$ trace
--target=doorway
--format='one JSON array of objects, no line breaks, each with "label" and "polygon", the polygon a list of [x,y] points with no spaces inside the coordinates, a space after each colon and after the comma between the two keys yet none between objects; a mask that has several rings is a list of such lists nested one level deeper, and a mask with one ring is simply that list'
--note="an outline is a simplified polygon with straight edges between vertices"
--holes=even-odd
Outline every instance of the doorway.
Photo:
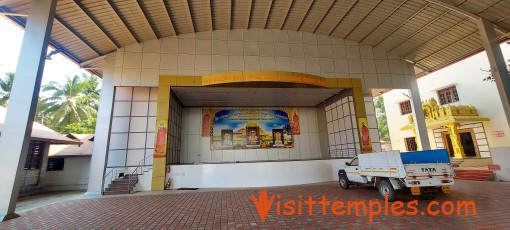
[{"label": "doorway", "polygon": [[[458,130],[461,144],[464,150],[464,154],[463,157],[474,158],[479,157],[477,144],[476,143],[472,129],[464,129],[462,130]],[[450,157],[454,157],[454,152],[453,147],[450,136],[447,131],[442,133],[443,142],[448,152]]]}]

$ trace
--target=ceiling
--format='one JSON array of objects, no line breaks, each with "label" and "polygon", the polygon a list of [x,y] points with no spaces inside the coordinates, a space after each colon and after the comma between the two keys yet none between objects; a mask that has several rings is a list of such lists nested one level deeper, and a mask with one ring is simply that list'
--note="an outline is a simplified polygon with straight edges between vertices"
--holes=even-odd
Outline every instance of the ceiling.
[{"label": "ceiling", "polygon": [[[103,56],[121,47],[154,39],[204,31],[238,29],[273,29],[299,31],[328,35],[354,41],[390,52],[414,62],[416,75],[424,74],[438,69],[483,50],[475,20],[479,17],[489,20],[496,26],[502,41],[508,39],[510,28],[510,0],[277,0],[84,0],[59,0],[50,43],[71,59],[101,76],[104,62]],[[29,12],[31,0],[0,0],[0,15],[5,15],[20,26],[24,26]]]},{"label": "ceiling", "polygon": [[342,89],[310,88],[235,88],[213,87],[172,87],[171,89],[174,94],[184,106],[189,107],[252,107],[256,106],[273,107],[306,107],[315,106],[344,90]]}]

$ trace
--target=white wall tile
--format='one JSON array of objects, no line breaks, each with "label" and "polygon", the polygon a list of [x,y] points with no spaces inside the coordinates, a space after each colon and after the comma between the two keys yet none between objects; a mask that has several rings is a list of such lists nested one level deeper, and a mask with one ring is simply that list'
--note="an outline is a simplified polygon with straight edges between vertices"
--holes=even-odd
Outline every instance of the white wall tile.
[{"label": "white wall tile", "polygon": [[195,39],[179,39],[178,48],[178,53],[181,54],[195,54]]},{"label": "white wall tile", "polygon": [[291,57],[304,57],[304,48],[303,44],[299,43],[300,44],[289,44],[289,52]]},{"label": "white wall tile", "polygon": [[318,53],[319,57],[324,58],[331,58],[333,57],[332,50],[332,46],[330,45],[318,45]]},{"label": "white wall tile", "polygon": [[148,114],[148,112],[149,102],[139,102],[135,101],[131,103],[133,104],[132,105],[131,116],[147,116]]},{"label": "white wall tile", "polygon": [[278,150],[278,155],[279,159],[277,160],[289,160],[290,158],[290,152],[288,148],[281,148],[279,149]]},{"label": "white wall tile", "polygon": [[335,72],[335,68],[333,59],[331,58],[321,58],[319,59],[320,63],[320,71],[323,73],[330,73]]},{"label": "white wall tile", "polygon": [[361,59],[346,59],[348,60],[349,72],[352,73],[363,73],[363,67],[362,69]]},{"label": "white wall tile", "polygon": [[281,57],[285,57],[290,56],[289,48],[289,44],[287,43],[275,43],[275,56]]},{"label": "white wall tile", "polygon": [[375,61],[371,59],[361,59],[362,63],[363,72],[366,73],[377,73],[376,64],[375,66]]},{"label": "white wall tile", "polygon": [[139,54],[141,53],[125,52],[124,55],[123,66],[121,67],[126,68],[141,68],[142,64],[142,55]]},{"label": "white wall tile", "polygon": [[211,70],[212,66],[212,56],[210,55],[196,55],[195,65],[195,69],[200,70]]},{"label": "white wall tile", "polygon": [[379,87],[380,86],[382,88],[392,88],[393,84],[392,83],[390,74],[378,74]]},{"label": "white wall tile", "polygon": [[129,116],[131,108],[131,102],[114,102],[113,115],[114,116]]},{"label": "white wall tile", "polygon": [[139,149],[141,150],[128,150],[127,153],[126,165],[129,166],[138,166],[140,161],[142,161],[144,158],[145,150],[143,149]]},{"label": "white wall tile", "polygon": [[223,150],[223,162],[235,162],[235,156],[236,158],[235,152],[234,150]]},{"label": "white wall tile", "polygon": [[260,70],[260,60],[259,56],[244,56],[244,70],[248,70],[249,71],[251,70],[256,71]]},{"label": "white wall tile", "polygon": [[160,69],[178,69],[178,59],[177,54],[161,54],[160,67]]},{"label": "white wall tile", "polygon": [[362,59],[374,59],[374,56],[373,51],[371,46],[360,46],[360,55]]},{"label": "white wall tile", "polygon": [[138,43],[136,44],[132,44],[124,47],[124,51],[127,52],[136,52],[141,53],[143,50],[143,43]]},{"label": "white wall tile", "polygon": [[244,70],[244,61],[243,56],[229,56],[228,61],[228,70],[231,71],[240,71]]},{"label": "white wall tile", "polygon": [[261,70],[271,70],[275,69],[275,58],[273,57],[260,57],[260,66]]},{"label": "white wall tile", "polygon": [[318,57],[318,47],[315,45],[307,44],[303,44],[304,52],[305,57],[309,58]]},{"label": "white wall tile", "polygon": [[212,43],[212,54],[221,55],[228,55],[228,41],[224,40],[213,40]]},{"label": "white wall tile", "polygon": [[274,42],[284,43],[288,43],[288,35],[286,30],[275,30],[274,33]]},{"label": "white wall tile", "polygon": [[143,42],[143,52],[152,53],[159,53],[160,51],[161,44],[160,40],[154,39],[156,40],[152,40]]},{"label": "white wall tile", "polygon": [[290,58],[291,62],[291,71],[294,72],[299,72],[304,73],[306,71],[305,64],[305,59],[303,58],[296,58],[292,57]]},{"label": "white wall tile", "polygon": [[287,31],[288,33],[288,42],[291,43],[297,43],[302,44],[303,42],[302,34],[304,34],[300,31]]},{"label": "white wall tile", "polygon": [[306,58],[305,60],[306,68],[306,72],[310,74],[320,75],[320,66],[319,59],[317,58]]},{"label": "white wall tile", "polygon": [[147,126],[147,117],[131,117],[129,127],[130,132],[146,132]]},{"label": "white wall tile", "polygon": [[159,53],[143,53],[142,58],[142,68],[156,69],[159,68],[160,64],[160,57],[161,57]]},{"label": "white wall tile", "polygon": [[166,37],[168,38],[163,38],[161,41],[161,53],[171,53],[175,54],[178,53],[178,45],[179,41],[178,38],[170,37]]},{"label": "white wall tile", "polygon": [[244,42],[244,55],[247,56],[258,56],[259,54],[259,43],[255,41],[251,41],[247,42]]},{"label": "white wall tile", "polygon": [[243,30],[243,37],[245,41],[258,41],[259,39],[259,30],[257,29],[246,29],[248,30]]},{"label": "white wall tile", "polygon": [[262,42],[259,43],[260,56],[275,56],[275,52],[274,43]]},{"label": "white wall tile", "polygon": [[268,42],[274,42],[274,30],[259,30],[259,36],[261,41]]},{"label": "white wall tile", "polygon": [[108,167],[123,166],[125,165],[126,155],[126,150],[111,150],[109,151],[108,152],[108,160],[107,165]]},{"label": "white wall tile", "polygon": [[234,153],[235,153],[235,157],[234,161],[237,162],[242,162],[246,161],[246,150],[242,149],[240,150],[235,150]]},{"label": "white wall tile", "polygon": [[253,153],[250,151],[256,151],[257,159],[257,161],[265,161],[269,160],[268,152],[267,149],[259,149],[255,150],[247,150],[247,155]]},{"label": "white wall tile", "polygon": [[345,45],[332,45],[332,54],[334,58],[347,58],[346,47]]},{"label": "white wall tile", "polygon": [[244,51],[244,46],[242,41],[235,41],[229,40],[228,43],[228,53],[229,55],[233,55],[242,56]]},{"label": "white wall tile", "polygon": [[233,30],[229,30],[228,33],[228,40],[232,40],[232,41],[236,40],[239,41],[243,40],[243,30],[239,29],[235,29]]},{"label": "white wall tile", "polygon": [[129,133],[128,147],[129,149],[140,148],[145,148],[145,143],[146,139],[145,138],[146,134],[144,133]]},{"label": "white wall tile", "polygon": [[228,30],[216,30],[212,32],[212,38],[215,40],[228,40]]},{"label": "white wall tile", "polygon": [[142,69],[141,74],[141,78],[140,85],[143,86],[158,86],[159,78],[159,69]]},{"label": "white wall tile", "polygon": [[193,70],[195,66],[195,55],[191,54],[178,54],[178,69],[181,70]]},{"label": "white wall tile", "polygon": [[212,54],[212,40],[196,40],[195,47],[196,45],[196,54],[203,54],[201,55],[208,54]]},{"label": "white wall tile", "polygon": [[335,72],[340,73],[348,73],[349,71],[349,69],[347,59],[334,59],[334,64]]},{"label": "white wall tile", "polygon": [[228,56],[218,55],[212,55],[212,69],[215,70],[228,70],[228,62],[229,64]]},{"label": "white wall tile", "polygon": [[246,161],[256,161],[258,160],[257,155],[257,150],[253,149],[247,149],[249,150],[245,150],[245,157]]},{"label": "white wall tile", "polygon": [[290,58],[288,57],[276,57],[275,59],[276,63],[275,70],[280,71],[290,71]]},{"label": "white wall tile", "polygon": [[303,33],[303,43],[310,44],[317,44],[317,38],[316,34],[308,33]]},{"label": "white wall tile", "polygon": [[111,132],[113,133],[116,132],[128,132],[129,124],[130,121],[129,117],[113,117],[112,120]]}]

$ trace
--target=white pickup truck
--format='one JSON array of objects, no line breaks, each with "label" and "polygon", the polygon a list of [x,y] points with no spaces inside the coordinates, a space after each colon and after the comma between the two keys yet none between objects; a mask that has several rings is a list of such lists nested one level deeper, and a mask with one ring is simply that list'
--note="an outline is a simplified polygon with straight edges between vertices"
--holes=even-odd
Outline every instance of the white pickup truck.
[{"label": "white pickup truck", "polygon": [[377,187],[383,199],[388,195],[388,201],[396,201],[396,190],[405,189],[410,189],[413,195],[420,195],[425,199],[433,199],[440,190],[447,194],[450,190],[450,185],[454,184],[454,173],[449,160],[446,150],[429,150],[431,151],[407,152],[402,153],[395,151],[360,154],[350,162],[346,162],[346,168],[338,170],[339,182],[341,189],[348,189],[350,185],[357,184],[362,184]]}]

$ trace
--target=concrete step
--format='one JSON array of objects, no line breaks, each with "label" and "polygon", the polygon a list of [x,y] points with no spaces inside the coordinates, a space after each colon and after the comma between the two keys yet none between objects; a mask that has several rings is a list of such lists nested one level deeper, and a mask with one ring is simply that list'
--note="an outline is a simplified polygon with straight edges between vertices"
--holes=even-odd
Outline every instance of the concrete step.
[{"label": "concrete step", "polygon": [[455,175],[454,179],[463,180],[484,181],[488,181],[492,179],[493,177],[493,171],[487,170],[466,169],[464,169],[454,168],[455,174]]},{"label": "concrete step", "polygon": [[127,191],[108,191],[108,190],[104,192],[104,195],[112,195],[125,194],[129,194],[129,192]]}]

